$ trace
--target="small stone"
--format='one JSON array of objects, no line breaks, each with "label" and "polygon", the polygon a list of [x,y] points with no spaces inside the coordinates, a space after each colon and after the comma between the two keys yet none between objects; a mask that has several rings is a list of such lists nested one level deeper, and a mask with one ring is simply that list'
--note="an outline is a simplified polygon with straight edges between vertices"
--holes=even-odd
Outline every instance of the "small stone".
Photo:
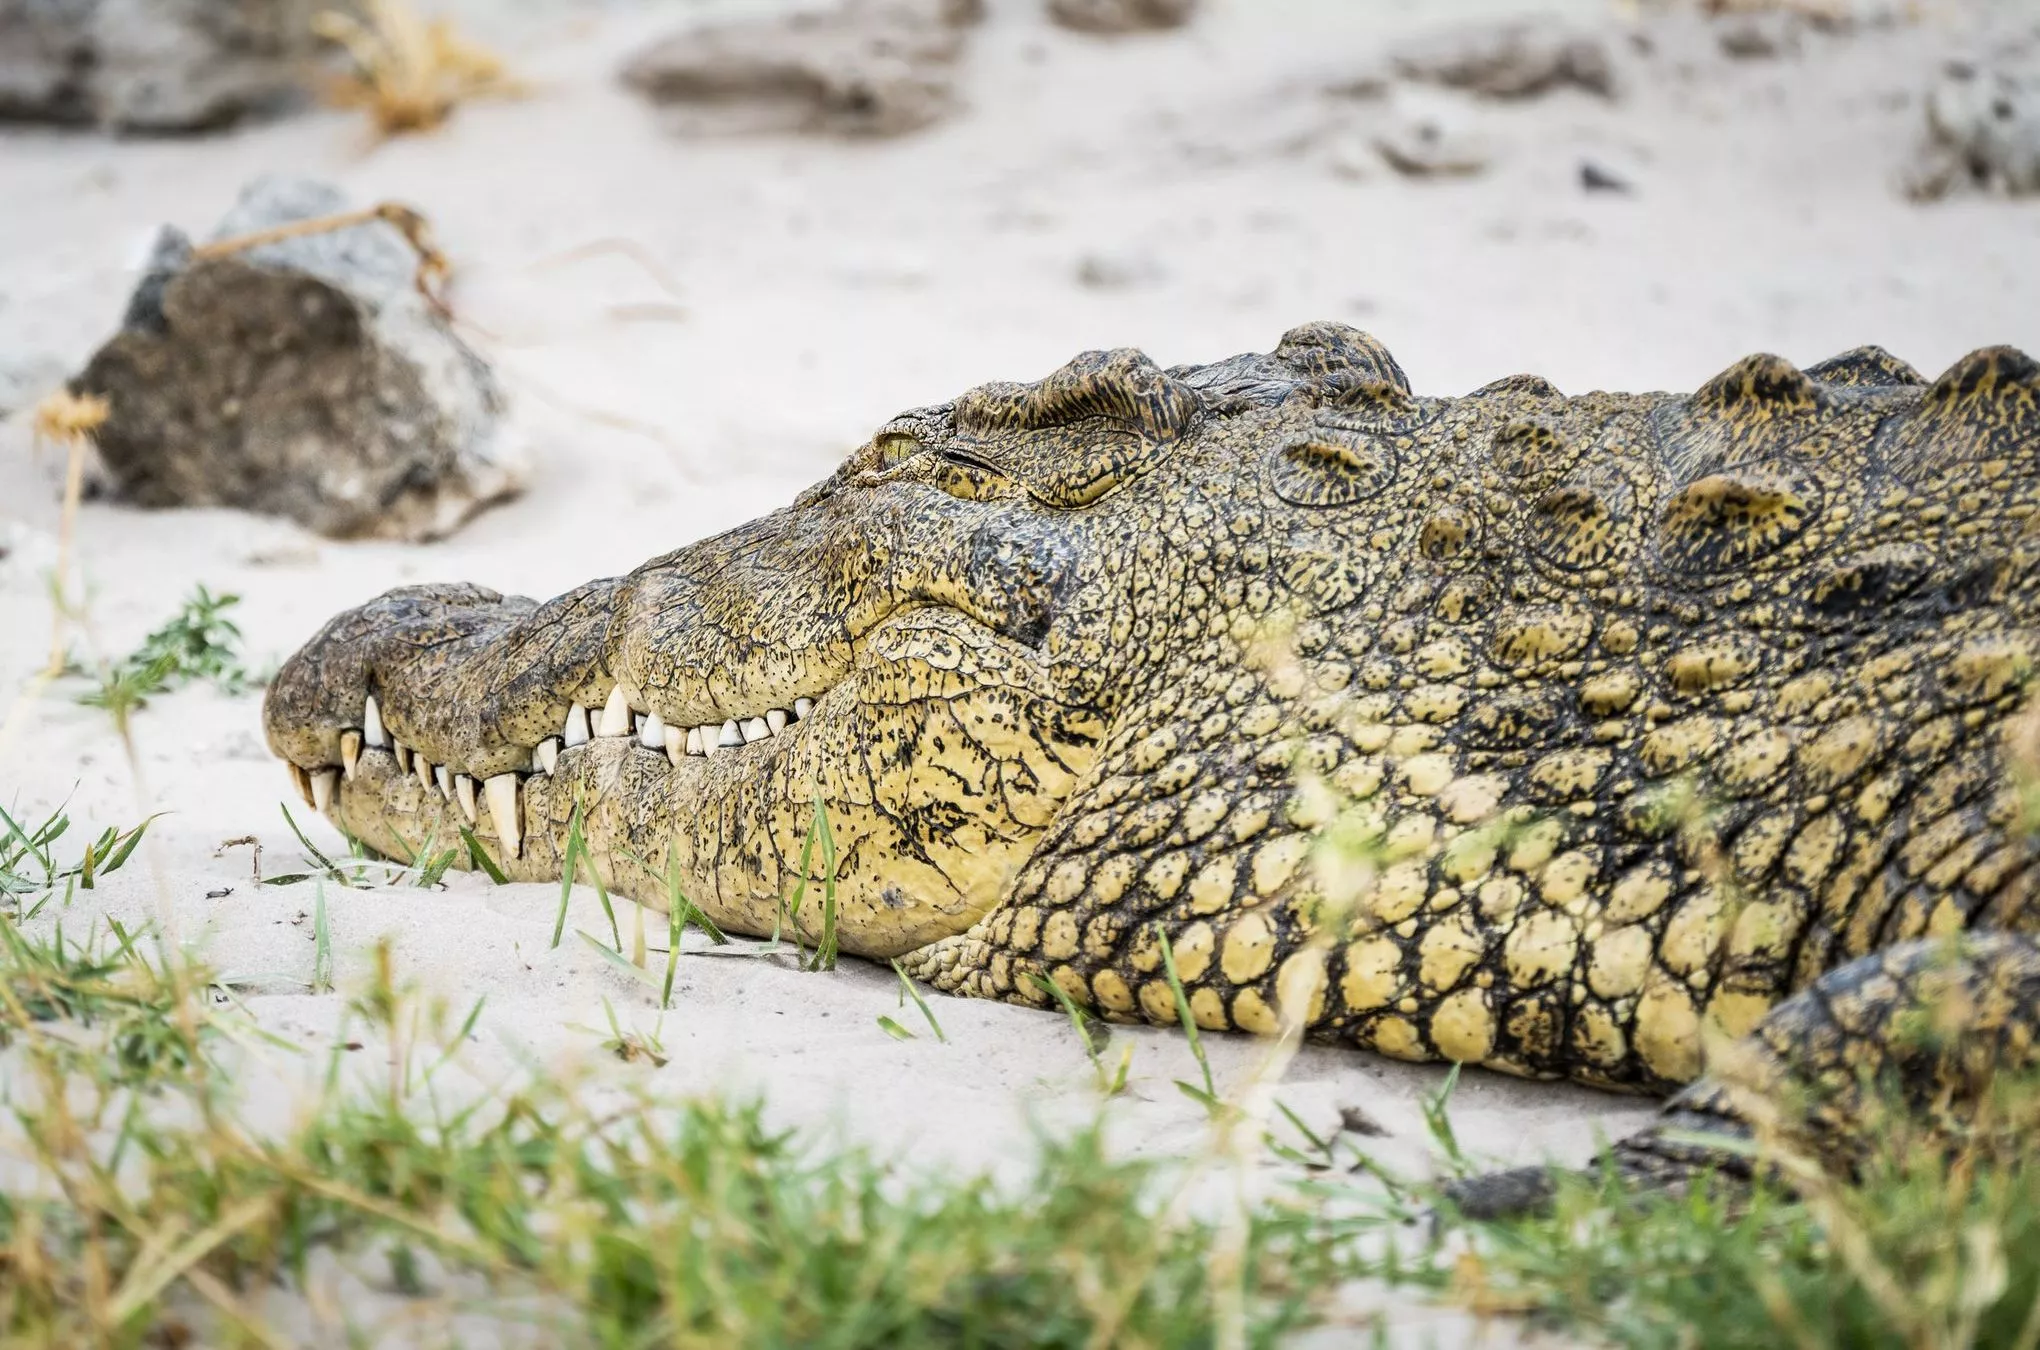
[{"label": "small stone", "polygon": [[1591,192],[1630,193],[1633,186],[1628,180],[1603,167],[1594,161],[1582,159],[1579,166],[1579,179],[1582,189]]},{"label": "small stone", "polygon": [[1195,13],[1198,0],[1049,0],[1047,11],[1052,21],[1068,28],[1089,33],[1112,34],[1170,29],[1186,24]]},{"label": "small stone", "polygon": [[1569,85],[1603,97],[1613,97],[1617,91],[1614,67],[1602,39],[1545,22],[1525,21],[1451,30],[1406,45],[1391,56],[1392,67],[1402,78],[1446,86],[1494,99],[1521,99],[1539,96]]},{"label": "small stone", "polygon": [[1137,253],[1088,253],[1080,258],[1076,270],[1078,284],[1088,289],[1109,290],[1131,289],[1156,283],[1163,279],[1163,269],[1151,257]]},{"label": "small stone", "polygon": [[1729,15],[1717,24],[1715,34],[1717,44],[1723,53],[1734,60],[1771,59],[1799,54],[1806,22],[1804,16],[1786,11]]},{"label": "small stone", "polygon": [[[459,339],[417,286],[418,255],[400,230],[376,220],[206,256],[175,228],[164,228],[119,329],[73,381],[73,389],[107,397],[113,413],[95,439],[117,494],[141,506],[230,506],[287,517],[328,536],[424,540],[447,534],[484,505],[517,491],[527,470],[525,449],[505,425],[504,398],[488,365]],[[236,239],[284,224],[341,214],[349,205],[335,188],[304,180],[265,177],[248,186],[213,238]]]},{"label": "small stone", "polygon": [[1378,153],[1398,172],[1411,177],[1460,176],[1477,173],[1489,166],[1495,154],[1489,139],[1475,131],[1460,111],[1437,101],[1412,106],[1405,100],[1386,125],[1375,132],[1372,141]]},{"label": "small stone", "polygon": [[880,137],[912,131],[942,120],[958,106],[951,72],[964,47],[962,29],[982,17],[982,0],[848,0],[831,10],[701,25],[659,41],[627,62],[622,79],[655,102],[675,111],[677,128],[689,132],[749,132],[777,130]]}]

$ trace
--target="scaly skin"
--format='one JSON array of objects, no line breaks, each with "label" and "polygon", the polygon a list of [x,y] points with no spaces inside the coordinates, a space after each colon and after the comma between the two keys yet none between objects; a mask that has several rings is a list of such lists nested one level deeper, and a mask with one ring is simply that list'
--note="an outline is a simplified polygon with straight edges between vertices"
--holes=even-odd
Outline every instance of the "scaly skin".
[{"label": "scaly skin", "polygon": [[[1418,398],[1378,342],[1322,323],[1290,332],[1274,352],[1163,372],[1133,350],[1087,354],[1038,385],[993,385],[897,419],[788,509],[542,605],[465,587],[406,587],[335,620],[282,670],[265,709],[271,746],[316,784],[334,822],[382,852],[408,858],[462,810],[372,747],[335,783],[368,694],[405,752],[517,791],[518,851],[483,806],[477,831],[514,878],[556,879],[577,800],[598,868],[616,890],[663,907],[669,865],[687,897],[728,930],[770,932],[794,883],[818,795],[838,845],[839,938],[845,951],[892,958],[946,990],[1044,1005],[1043,976],[1109,1017],[1175,1021],[1156,933],[1167,933],[1194,1017],[1206,1027],[1274,1031],[1284,998],[1313,1035],[1382,1052],[1654,1092],[1699,1075],[1704,1029],[1750,1033],[1793,991],[1851,1009],[1827,1022],[1781,1008],[1782,1061],[1828,1077],[1888,1063],[1905,987],[1877,963],[1922,961],[1926,935],[1997,930],[1948,958],[2005,996],[1993,1013],[2026,1057],[2039,1019],[2036,872],[2003,746],[2040,633],[2032,523],[2040,498],[2040,369],[2011,349],[1980,350],[1933,383],[1871,347],[1802,371],[1773,356],[1749,357],[1689,395],[1562,394],[1522,375],[1456,399]],[[815,703],[780,735],[705,757],[602,736],[532,773],[534,747],[621,689],[623,705],[681,729]]]}]

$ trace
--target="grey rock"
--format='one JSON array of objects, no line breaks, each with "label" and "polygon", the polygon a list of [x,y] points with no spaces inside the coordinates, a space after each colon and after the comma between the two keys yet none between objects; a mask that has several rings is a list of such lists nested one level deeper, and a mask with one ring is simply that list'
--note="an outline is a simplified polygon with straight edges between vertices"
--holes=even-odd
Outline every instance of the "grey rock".
[{"label": "grey rock", "polygon": [[1181,26],[1193,17],[1199,0],[1050,0],[1046,11],[1053,22],[1078,31],[1112,34],[1169,29]]},{"label": "grey rock", "polygon": [[[231,506],[288,517],[327,536],[424,540],[448,533],[486,504],[517,491],[527,471],[527,452],[505,425],[503,396],[486,362],[458,339],[414,285],[419,259],[401,232],[379,221],[209,256],[198,255],[182,233],[165,227],[117,334],[94,355],[72,387],[108,397],[113,414],[96,439],[118,495],[143,506]],[[213,236],[223,240],[348,209],[337,189],[304,180],[269,178],[253,182]]]},{"label": "grey rock", "polygon": [[189,131],[221,125],[244,115],[282,107],[300,98],[304,63],[316,49],[310,16],[327,5],[318,0],[0,0],[0,119],[31,120],[144,131]]},{"label": "grey rock", "polygon": [[679,129],[692,132],[800,131],[855,136],[890,136],[914,130],[941,120],[958,106],[952,70],[963,49],[962,29],[982,17],[982,0],[850,0],[830,10],[702,25],[659,41],[626,63],[623,80],[656,102],[676,109]]},{"label": "grey rock", "polygon": [[1076,270],[1076,280],[1083,288],[1097,290],[1116,290],[1131,289],[1157,284],[1165,278],[1165,270],[1152,256],[1140,251],[1105,252],[1088,252],[1079,258]]},{"label": "grey rock", "polygon": [[1797,55],[1801,51],[1802,37],[1810,22],[1803,14],[1781,11],[1732,14],[1724,17],[1715,26],[1716,43],[1723,54],[1737,60],[1770,59]]},{"label": "grey rock", "polygon": [[1966,190],[2022,195],[2040,192],[2040,62],[2029,57],[2015,66],[1955,63],[1947,67],[1925,101],[1925,130],[1904,184],[1910,196],[1930,200]]},{"label": "grey rock", "polygon": [[1527,99],[1571,86],[1607,98],[1617,94],[1616,69],[1602,38],[1548,22],[1530,20],[1463,28],[1430,35],[1392,52],[1391,65],[1402,78],[1445,86],[1496,99]]},{"label": "grey rock", "polygon": [[1372,136],[1373,147],[1392,168],[1408,177],[1464,176],[1480,173],[1494,161],[1498,150],[1492,139],[1480,130],[1467,107],[1447,102],[1449,96],[1435,95],[1429,98],[1401,98],[1384,124],[1377,127]]}]

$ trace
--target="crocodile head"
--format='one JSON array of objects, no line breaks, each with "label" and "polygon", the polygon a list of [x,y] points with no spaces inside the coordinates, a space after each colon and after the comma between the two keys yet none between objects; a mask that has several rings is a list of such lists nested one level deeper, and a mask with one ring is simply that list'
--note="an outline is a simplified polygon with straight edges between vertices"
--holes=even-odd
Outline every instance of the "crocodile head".
[{"label": "crocodile head", "polygon": [[[400,860],[443,849],[469,824],[512,878],[558,877],[577,809],[590,860],[612,887],[660,903],[674,887],[726,929],[774,932],[801,880],[833,877],[836,931],[845,950],[886,957],[964,931],[988,910],[1098,754],[1124,705],[1169,679],[1210,628],[1232,625],[1220,594],[1168,580],[1163,554],[1255,556],[1260,481],[1242,473],[1237,443],[1203,433],[1228,400],[1268,403],[1332,383],[1401,392],[1401,373],[1370,338],[1322,325],[1291,333],[1276,354],[1194,371],[1164,372],[1133,350],[1088,353],[1037,385],[985,385],[951,403],[898,416],[787,509],[541,604],[462,584],[403,587],[334,619],[278,673],[264,711],[271,748],[291,764],[302,790],[354,837]],[[1353,466],[1296,456],[1287,476],[1334,493],[1350,489]],[[825,863],[815,831],[818,803],[835,857]],[[820,887],[800,923],[820,923]]]}]

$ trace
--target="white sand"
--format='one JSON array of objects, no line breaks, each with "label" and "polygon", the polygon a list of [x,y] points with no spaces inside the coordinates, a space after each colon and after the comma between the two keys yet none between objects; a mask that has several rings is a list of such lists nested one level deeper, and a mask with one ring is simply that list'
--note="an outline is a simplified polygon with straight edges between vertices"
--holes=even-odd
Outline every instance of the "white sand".
[{"label": "white sand", "polygon": [[[697,9],[524,6],[488,25],[539,89],[526,101],[468,107],[441,133],[366,150],[360,123],[329,112],[204,140],[128,142],[20,129],[0,135],[0,363],[51,357],[73,370],[118,319],[138,243],[159,220],[208,229],[249,176],[275,169],[332,178],[361,201],[398,198],[426,211],[461,271],[456,303],[511,385],[542,462],[529,494],[436,546],[333,545],[283,524],[220,511],[146,513],[92,503],[80,519],[80,557],[91,588],[89,652],[119,654],[169,614],[196,581],[244,596],[239,615],[258,661],[282,657],[335,611],[403,581],[464,579],[543,597],[781,505],[892,413],[994,378],[1036,378],[1085,347],[1136,344],[1167,364],[1262,348],[1306,318],[1341,318],[1381,335],[1423,392],[1454,393],[1526,369],[1569,389],[1688,387],[1755,349],[1809,361],[1870,341],[1933,373],[1970,348],[2005,341],[2040,350],[2040,205],[1970,200],[1917,209],[1892,190],[1933,61],[1960,36],[1953,21],[1813,43],[1800,61],[1631,64],[1629,96],[1613,106],[1576,93],[1474,114],[1504,150],[1492,171],[1463,181],[1408,182],[1379,167],[1358,183],[1333,173],[1343,112],[1314,93],[1326,78],[1370,68],[1388,37],[1471,7],[1355,0],[1230,0],[1178,35],[1101,42],[1046,29],[1032,4],[998,0],[962,75],[971,108],[949,124],[893,143],[676,139],[610,77],[621,54]],[[938,1001],[950,1044],[888,1039],[874,1019],[898,1012],[892,973],[853,961],[825,976],[759,960],[685,958],[661,1087],[756,1086],[780,1114],[942,1161],[989,1163],[1024,1148],[1032,1109],[1088,1109],[1090,1071],[1061,1018],[996,1004]],[[258,698],[190,691],[156,700],[135,722],[144,782],[136,784],[104,717],[59,690],[22,714],[0,751],[0,801],[34,816],[68,795],[82,829],[164,809],[144,858],[66,915],[168,916],[217,968],[252,978],[263,1023],[314,1048],[331,1032],[338,998],[310,996],[312,887],[255,888],[244,849],[216,857],[222,839],[260,834],[268,873],[302,870],[278,811],[287,780],[261,744]],[[475,1054],[508,1065],[510,1044],[547,1059],[595,1060],[604,998],[640,1029],[657,1021],[648,996],[577,941],[547,949],[558,889],[454,876],[444,891],[329,892],[343,983],[379,934],[393,936],[402,965],[459,1004],[489,995]],[[31,458],[24,417],[0,424],[0,687],[11,701],[46,652],[58,460]],[[1461,1136],[1499,1160],[1574,1157],[1647,1117],[1647,1103],[1470,1073],[1456,1101]],[[1297,1059],[1281,1097],[1319,1126],[1359,1104],[1392,1130],[1385,1156],[1424,1166],[1417,1102],[1442,1073],[1318,1047]],[[1131,1029],[1136,1089],[1116,1110],[1125,1135],[1167,1150],[1198,1146],[1201,1114],[1170,1085],[1194,1071],[1179,1034]],[[685,321],[617,321],[610,307],[669,300],[646,273],[618,256],[536,265],[594,240],[632,240],[684,288]],[[1249,1039],[1209,1041],[1220,1081],[1237,1081],[1262,1051]],[[1583,155],[1634,180],[1633,195],[1583,194],[1576,181]],[[1090,256],[1136,274],[1134,285],[1087,289],[1076,278]],[[604,927],[592,894],[580,893],[571,925]]]}]

